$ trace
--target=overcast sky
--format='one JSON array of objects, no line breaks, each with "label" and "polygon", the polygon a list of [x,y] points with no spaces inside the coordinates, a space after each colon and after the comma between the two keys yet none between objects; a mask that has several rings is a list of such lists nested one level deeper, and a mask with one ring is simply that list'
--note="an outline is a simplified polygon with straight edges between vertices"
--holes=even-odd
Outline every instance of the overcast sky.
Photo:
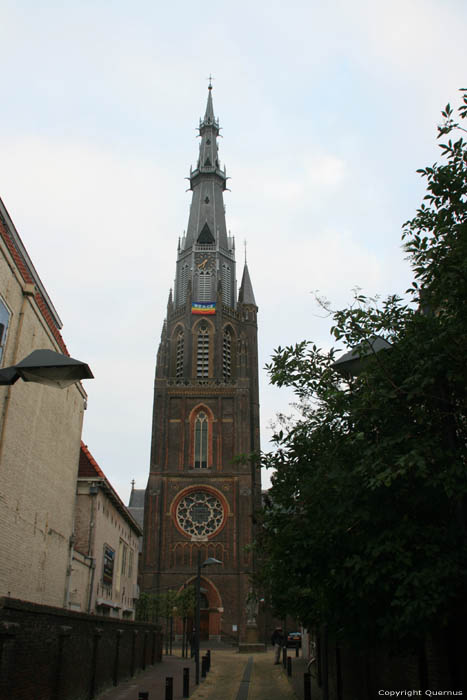
[{"label": "overcast sky", "polygon": [[146,486],[149,464],[155,358],[175,266],[177,240],[187,225],[190,199],[185,178],[197,157],[196,126],[205,109],[209,73],[214,75],[214,110],[221,123],[220,158],[231,178],[225,197],[227,224],[237,241],[237,262],[243,262],[243,240],[248,240],[248,263],[259,311],[262,445],[267,446],[275,413],[287,411],[291,393],[269,387],[263,367],[275,348],[307,338],[329,347],[329,323],[313,299],[316,289],[337,308],[349,303],[356,285],[369,294],[402,293],[410,284],[410,272],[401,249],[401,225],[416,212],[425,187],[416,170],[437,160],[436,127],[446,101],[458,104],[458,89],[467,85],[467,3],[463,0],[344,0],[192,2],[73,0],[0,0],[1,24],[0,194],[64,323],[63,335],[71,355],[89,363],[96,378],[84,384],[89,397],[82,438],[126,503],[133,477],[139,489]]}]

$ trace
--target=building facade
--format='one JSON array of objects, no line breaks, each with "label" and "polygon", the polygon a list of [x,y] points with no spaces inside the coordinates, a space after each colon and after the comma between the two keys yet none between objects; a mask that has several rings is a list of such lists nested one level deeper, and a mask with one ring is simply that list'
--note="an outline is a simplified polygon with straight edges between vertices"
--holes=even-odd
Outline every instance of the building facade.
[{"label": "building facade", "polygon": [[[73,516],[82,424],[87,396],[79,382],[63,390],[20,380],[13,385],[0,387],[0,595],[60,607],[68,605],[70,566],[72,552]],[[37,349],[47,349],[69,355],[60,331],[62,324],[4,204],[0,199],[0,367],[12,366]]]},{"label": "building facade", "polygon": [[143,531],[123,503],[85,444],[81,443],[75,513],[75,540],[73,556],[69,603],[72,609],[107,616],[134,620],[135,614],[135,603],[139,596],[139,590],[137,585],[139,541]]},{"label": "building facade", "polygon": [[248,547],[254,535],[254,511],[261,506],[260,470],[251,456],[259,451],[259,413],[257,335],[257,307],[246,262],[237,296],[235,242],[227,231],[223,198],[227,177],[219,162],[218,147],[219,123],[214,114],[210,84],[205,114],[199,125],[200,144],[198,163],[189,176],[192,199],[187,230],[178,243],[174,291],[170,293],[156,364],[150,472],[145,496],[144,529],[141,581],[145,591],[157,593],[181,589],[194,581],[199,550],[202,562],[211,556],[223,563],[202,569],[202,590],[201,637],[246,639],[247,622],[254,626],[251,586],[253,559]]}]

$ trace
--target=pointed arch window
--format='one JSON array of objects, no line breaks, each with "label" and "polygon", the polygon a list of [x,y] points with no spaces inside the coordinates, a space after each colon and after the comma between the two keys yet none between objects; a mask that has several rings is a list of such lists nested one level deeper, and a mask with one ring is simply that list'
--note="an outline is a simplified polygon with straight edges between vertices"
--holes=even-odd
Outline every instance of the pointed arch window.
[{"label": "pointed arch window", "polygon": [[183,377],[184,355],[184,334],[182,330],[179,330],[176,340],[176,354],[175,373],[177,378]]},{"label": "pointed arch window", "polygon": [[226,328],[223,334],[223,377],[225,381],[231,379],[232,373],[232,338],[230,330]]},{"label": "pointed arch window", "polygon": [[208,327],[204,325],[199,328],[197,339],[197,369],[196,376],[199,378],[204,378],[209,376],[209,347],[210,341]]},{"label": "pointed arch window", "polygon": [[195,469],[202,468],[207,468],[208,464],[208,449],[209,427],[208,415],[204,411],[200,411],[196,417],[194,425],[194,460],[193,465]]}]

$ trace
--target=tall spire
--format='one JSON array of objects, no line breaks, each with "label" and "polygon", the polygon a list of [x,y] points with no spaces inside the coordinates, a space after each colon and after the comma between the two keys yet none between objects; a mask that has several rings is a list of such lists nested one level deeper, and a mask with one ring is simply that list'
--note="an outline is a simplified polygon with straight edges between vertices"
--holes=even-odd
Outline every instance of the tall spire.
[{"label": "tall spire", "polygon": [[212,76],[209,77],[208,96],[206,108],[204,119],[204,123],[213,123],[215,120],[212,98],[212,82],[211,84]]},{"label": "tall spire", "polygon": [[[229,249],[225,219],[223,192],[226,188],[226,178],[225,168],[221,170],[218,153],[217,138],[220,130],[219,123],[214,114],[212,95],[212,86],[210,81],[208,89],[208,96],[205,114],[199,125],[199,133],[201,140],[196,168],[190,171],[190,187],[193,192],[192,202],[186,236],[183,247],[185,251],[198,242],[218,241],[219,247],[225,250]],[[201,234],[202,240],[198,241]]]},{"label": "tall spire", "polygon": [[[199,155],[195,169],[190,170],[190,188],[192,192],[192,198],[187,229],[178,249],[174,304],[176,309],[185,304],[217,303],[218,294],[221,293],[222,304],[231,308],[236,307],[236,283],[234,239],[227,232],[223,194],[226,189],[227,178],[225,168],[221,169],[219,161],[217,138],[220,130],[219,123],[215,116],[212,97],[212,85],[210,79],[205,113],[199,124]],[[191,285],[191,297],[189,298],[189,285]]]}]

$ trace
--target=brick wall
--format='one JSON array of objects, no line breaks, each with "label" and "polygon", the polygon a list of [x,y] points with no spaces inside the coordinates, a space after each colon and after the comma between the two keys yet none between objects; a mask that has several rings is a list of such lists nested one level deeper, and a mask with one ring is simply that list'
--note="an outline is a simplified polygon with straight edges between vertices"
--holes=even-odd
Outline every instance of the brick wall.
[{"label": "brick wall", "polygon": [[162,638],[155,625],[147,623],[137,623],[111,619],[44,606],[3,597],[0,601],[0,700],[83,700],[94,697],[104,689],[131,676],[139,669],[161,660]]}]

